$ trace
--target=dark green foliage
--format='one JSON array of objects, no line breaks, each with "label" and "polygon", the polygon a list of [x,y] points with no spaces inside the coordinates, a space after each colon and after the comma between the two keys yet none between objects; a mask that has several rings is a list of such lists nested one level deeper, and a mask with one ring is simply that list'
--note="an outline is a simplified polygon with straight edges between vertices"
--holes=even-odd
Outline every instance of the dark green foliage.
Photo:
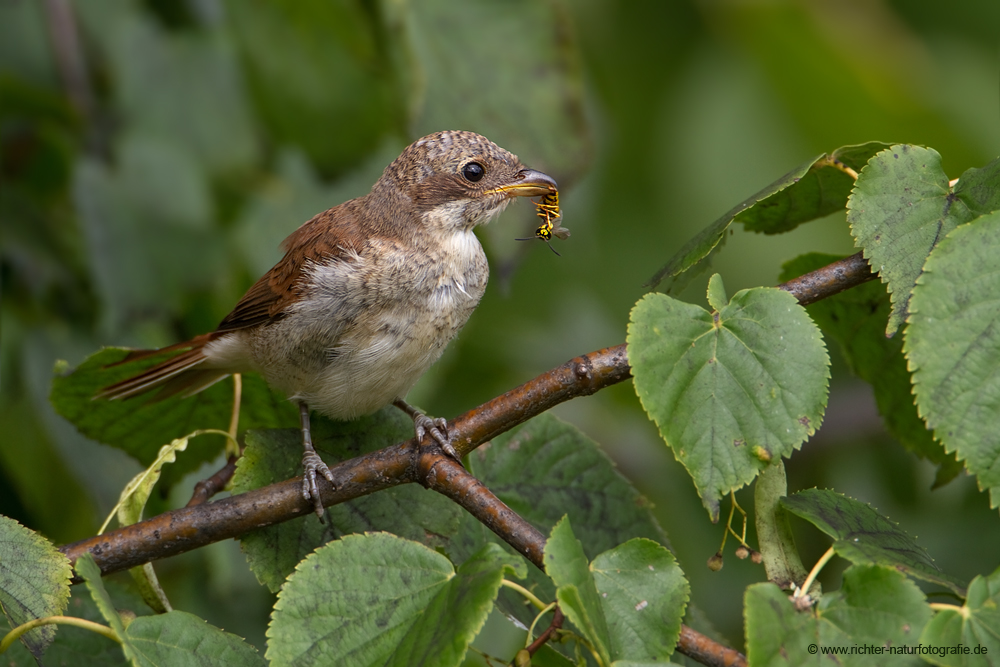
[{"label": "dark green foliage", "polygon": [[[513,588],[563,606],[564,632],[534,657],[535,664],[567,665],[572,658],[650,664],[672,661],[681,620],[746,650],[753,664],[833,664],[809,647],[934,645],[987,649],[974,657],[935,657],[936,664],[988,664],[998,652],[998,443],[997,247],[1000,174],[992,0],[941,8],[932,2],[853,3],[849,15],[827,3],[580,3],[557,0],[490,2],[88,0],[74,3],[0,2],[0,368],[0,515],[9,535],[0,545],[0,604],[10,624],[60,612],[112,627],[120,642],[79,628],[48,625],[25,636],[45,664],[232,664],[361,662],[483,664],[469,649],[493,606],[540,633],[550,620]],[[116,366],[124,347],[155,348],[213,329],[254,280],[280,257],[279,241],[317,212],[364,193],[405,145],[426,132],[452,128],[479,131],[559,180],[565,225],[574,231],[558,259],[539,244],[516,244],[538,224],[526,201],[481,233],[493,268],[493,285],[469,325],[410,397],[436,416],[452,417],[581,353],[622,342],[630,308],[629,356],[640,401],[627,386],[562,406],[561,419],[543,415],[492,440],[468,456],[469,471],[549,538],[547,573],[527,564],[485,526],[439,494],[408,484],[329,509],[326,526],[309,516],[241,536],[250,569],[212,547],[156,565],[176,612],[156,615],[118,581],[102,581],[86,559],[76,565],[88,583],[69,589],[67,564],[44,538],[67,540],[92,535],[128,480],[174,438],[230,424],[233,387],[227,380],[192,399],[93,401],[94,392],[154,361]],[[231,493],[298,475],[302,452],[294,406],[252,376],[244,377],[238,436],[246,448]],[[853,564],[794,602],[749,563],[734,562],[727,546],[718,574],[703,568],[720,541],[699,507],[724,520],[724,497],[764,473],[757,507],[778,519],[745,538],[769,559],[784,550],[782,585],[798,586],[826,547]],[[859,248],[883,278],[802,309],[773,286],[780,263],[795,256],[778,281],[807,273]],[[404,415],[389,409],[349,424],[315,421],[318,449],[334,462],[411,437]],[[221,466],[222,436],[194,437],[151,489],[146,514],[186,503],[192,484]],[[845,370],[871,385],[885,428],[854,417],[866,396]],[[841,664],[923,664],[917,656],[837,656]],[[235,579],[255,576],[279,594],[239,595]],[[657,268],[672,296],[642,295],[641,283]],[[55,18],[67,6],[78,27],[78,51]],[[911,453],[938,465],[937,484],[958,477],[947,491],[930,494],[932,471]],[[18,641],[0,663],[37,664]],[[699,272],[717,261],[704,310]],[[521,635],[493,657],[505,663],[525,641]],[[218,628],[246,627],[255,648]],[[829,365],[819,333],[842,354]]]}]

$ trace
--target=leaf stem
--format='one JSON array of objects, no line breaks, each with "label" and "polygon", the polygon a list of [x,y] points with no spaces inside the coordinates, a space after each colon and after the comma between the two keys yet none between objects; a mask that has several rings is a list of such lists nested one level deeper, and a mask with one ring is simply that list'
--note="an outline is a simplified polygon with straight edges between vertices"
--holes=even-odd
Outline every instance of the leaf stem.
[{"label": "leaf stem", "polygon": [[[750,548],[746,541],[746,535],[748,516],[746,512],[737,502],[734,491],[730,491],[730,497],[731,505],[724,532],[722,542],[718,551],[718,554],[722,555],[729,535],[730,534],[739,541],[743,547]],[[743,518],[742,534],[738,534],[732,527],[732,521],[737,510]]]},{"label": "leaf stem", "polygon": [[502,586],[509,588],[519,593],[527,599],[534,606],[542,613],[555,603],[547,604],[543,602],[529,590],[518,584],[504,578],[501,582]]},{"label": "leaf stem", "polygon": [[729,514],[726,523],[721,544],[717,553],[721,556],[723,553],[728,537],[731,531],[735,537],[735,531],[732,530],[731,525],[735,511],[735,500],[731,491],[731,502]]},{"label": "leaf stem", "polygon": [[929,607],[933,610],[938,611],[953,611],[960,614],[964,618],[968,618],[968,608],[964,606],[960,606],[944,603],[929,603]]},{"label": "leaf stem", "polygon": [[831,546],[817,562],[809,573],[805,581],[796,593],[795,597],[802,597],[808,594],[808,592],[819,573],[823,568],[835,554],[834,548]]},{"label": "leaf stem", "polygon": [[580,635],[572,634],[571,636],[574,638],[590,652],[598,667],[606,667],[600,655],[590,641],[588,641],[586,637]]},{"label": "leaf stem", "polygon": [[240,373],[236,373],[232,375],[233,381],[233,406],[227,436],[230,442],[235,445],[235,451],[230,453],[238,456],[241,452],[236,438],[238,429],[242,392],[242,377]]},{"label": "leaf stem", "polygon": [[530,646],[533,640],[535,627],[543,615],[556,607],[556,603],[552,602],[544,608],[539,611],[528,630],[525,647]]},{"label": "leaf stem", "polygon": [[830,166],[846,174],[856,181],[858,177],[858,172],[832,156],[827,156],[816,163],[816,166]]},{"label": "leaf stem", "polygon": [[[749,545],[745,542],[748,519],[747,513],[737,502],[734,491],[730,491],[731,501],[731,509],[729,519],[727,526],[728,532],[732,533],[733,536],[739,540],[741,545],[749,549]],[[742,516],[743,523],[741,535],[737,535],[732,528],[731,523],[733,516],[733,510],[738,511]]]},{"label": "leaf stem", "polygon": [[66,616],[49,616],[29,621],[11,630],[0,642],[0,654],[4,653],[9,647],[23,635],[31,630],[44,625],[54,624],[75,626],[92,631],[120,644],[123,642],[113,629],[107,626],[81,618]]}]

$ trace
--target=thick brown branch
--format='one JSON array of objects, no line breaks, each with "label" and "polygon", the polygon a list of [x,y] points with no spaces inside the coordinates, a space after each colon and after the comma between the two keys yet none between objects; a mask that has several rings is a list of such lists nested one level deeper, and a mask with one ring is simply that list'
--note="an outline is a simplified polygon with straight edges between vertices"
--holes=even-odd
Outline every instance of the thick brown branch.
[{"label": "thick brown branch", "polygon": [[459,454],[464,456],[483,443],[558,404],[577,397],[591,395],[602,389],[625,380],[631,377],[625,346],[621,344],[578,357],[498,397],[459,417],[449,427],[450,431],[454,424],[457,434],[454,444]]},{"label": "thick brown branch", "polygon": [[[238,536],[248,531],[289,520],[310,511],[311,507],[301,496],[301,477],[231,497],[170,511],[145,521],[62,547],[62,551],[73,561],[84,552],[91,552],[101,570],[105,574],[185,552],[208,544]],[[588,395],[629,377],[629,368],[622,345],[581,356],[453,420],[448,427],[455,439],[456,449],[463,455],[489,439],[543,412],[556,404],[577,396]],[[323,504],[330,506],[400,484],[421,481],[416,465],[417,443],[412,440],[331,466],[336,489],[325,483],[321,487]]]},{"label": "thick brown branch", "polygon": [[[61,547],[61,551],[73,561],[85,552],[92,553],[103,574],[127,569],[150,561],[175,555],[219,541],[236,537],[252,530],[283,522],[312,511],[312,505],[302,497],[300,477],[234,496],[170,511],[144,521]],[[410,441],[332,466],[337,482],[335,490],[325,483],[322,487],[324,504],[329,506],[397,485],[414,481],[409,472],[413,459],[413,442]]]}]

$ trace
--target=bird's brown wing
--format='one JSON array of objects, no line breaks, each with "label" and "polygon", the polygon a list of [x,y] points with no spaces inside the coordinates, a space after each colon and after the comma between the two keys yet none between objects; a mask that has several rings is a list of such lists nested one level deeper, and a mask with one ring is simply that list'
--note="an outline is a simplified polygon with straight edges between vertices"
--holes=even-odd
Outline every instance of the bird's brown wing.
[{"label": "bird's brown wing", "polygon": [[103,388],[94,397],[100,399],[124,399],[161,387],[155,401],[180,393],[187,396],[198,392],[228,375],[226,371],[199,367],[205,359],[204,346],[229,332],[280,319],[287,307],[305,295],[305,288],[301,281],[303,269],[308,262],[319,262],[344,255],[352,249],[361,247],[362,230],[356,212],[358,203],[354,200],[319,214],[301,226],[281,243],[286,255],[249,289],[230,314],[226,316],[216,330],[159,350],[134,350],[115,366],[174,351],[179,353],[137,375]]},{"label": "bird's brown wing", "polygon": [[356,212],[356,199],[320,213],[305,223],[283,241],[281,246],[285,253],[284,257],[252,286],[220,324],[215,333],[221,333],[250,327],[279,319],[290,305],[305,296],[305,287],[302,282],[304,267],[310,262],[319,262],[345,255],[350,248],[360,248],[362,232]]}]

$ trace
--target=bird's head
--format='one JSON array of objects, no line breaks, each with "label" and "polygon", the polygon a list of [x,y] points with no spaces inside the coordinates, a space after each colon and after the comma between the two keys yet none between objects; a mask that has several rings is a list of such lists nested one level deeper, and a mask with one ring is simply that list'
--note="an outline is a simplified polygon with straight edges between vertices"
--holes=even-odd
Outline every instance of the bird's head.
[{"label": "bird's head", "polygon": [[515,155],[476,133],[464,131],[445,131],[428,135],[411,144],[384,172],[373,193],[382,188],[391,188],[411,202],[415,213],[429,226],[459,231],[483,224],[502,211],[513,197],[535,197],[557,192],[557,183],[545,174],[525,167]]}]

